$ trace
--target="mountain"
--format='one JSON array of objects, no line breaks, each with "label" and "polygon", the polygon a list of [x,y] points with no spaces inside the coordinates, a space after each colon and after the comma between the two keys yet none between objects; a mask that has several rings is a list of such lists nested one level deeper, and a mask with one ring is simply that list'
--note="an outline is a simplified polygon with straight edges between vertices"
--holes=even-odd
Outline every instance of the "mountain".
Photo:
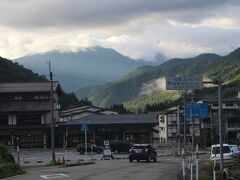
[{"label": "mountain", "polygon": [[[225,99],[229,99],[236,98],[238,93],[240,90],[240,48],[223,57],[216,61],[211,61],[208,68],[203,68],[205,69],[203,73],[204,76],[210,78],[219,77],[223,79],[224,83],[222,87],[222,97]],[[124,107],[128,110],[135,112],[140,110],[144,112],[149,105],[153,109],[157,109],[153,106],[161,107],[162,104],[164,104],[166,108],[170,102],[173,106],[177,96],[176,91],[171,92],[167,91],[163,92],[159,91],[159,92],[151,96],[147,96],[143,98],[141,97],[124,103]],[[197,101],[205,99],[217,100],[218,96],[218,90],[216,86],[214,87],[205,88],[200,91],[196,91],[194,95],[194,100]],[[163,94],[167,97],[160,99],[159,96],[162,97]],[[176,94],[170,94],[174,92]],[[169,96],[173,97],[169,99]],[[202,65],[204,66],[204,62]],[[180,99],[180,94],[179,97]]]},{"label": "mountain", "polygon": [[214,77],[218,76],[223,78],[222,79],[226,81],[230,80],[237,77],[235,76],[240,74],[240,48],[239,48],[235,50],[228,55],[223,58],[220,63],[214,65],[214,68],[211,69],[205,74],[209,77]]},{"label": "mountain", "polygon": [[203,74],[207,71],[214,67],[219,61],[221,57],[215,54],[202,54],[193,58],[182,59],[178,58],[169,60],[162,64],[154,67],[150,66],[146,66],[138,68],[137,70],[133,71],[119,79],[110,83],[107,83],[101,86],[97,86],[80,89],[75,92],[78,98],[88,97],[95,105],[102,106],[108,106],[114,104],[120,104],[127,101],[143,96],[155,93],[160,89],[159,82],[161,83],[161,77],[168,76],[172,76],[177,74],[184,75],[198,75]]},{"label": "mountain", "polygon": [[22,66],[21,66],[17,63],[13,63],[13,62],[7,59],[0,57],[0,82],[34,82],[38,81],[43,82],[48,80],[44,77],[32,72],[31,70],[26,69]]},{"label": "mountain", "polygon": [[67,52],[53,51],[45,53],[26,56],[13,60],[36,72],[43,75],[48,75],[48,68],[47,61],[50,61],[53,73],[54,79],[60,81],[63,88],[67,91],[72,91],[81,87],[82,87],[100,84],[117,79],[131,71],[139,67],[147,64],[149,62],[143,61],[137,61],[123,55],[119,53],[112,49],[107,48],[103,48],[98,46],[99,47],[90,48],[78,51],[79,52]]}]

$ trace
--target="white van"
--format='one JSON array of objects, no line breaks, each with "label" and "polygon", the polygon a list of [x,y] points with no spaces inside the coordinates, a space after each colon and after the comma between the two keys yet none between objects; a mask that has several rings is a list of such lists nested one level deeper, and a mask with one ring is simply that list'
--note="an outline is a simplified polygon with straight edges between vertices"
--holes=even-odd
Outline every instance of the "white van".
[{"label": "white van", "polygon": [[[210,151],[210,160],[212,161],[214,160],[219,161],[220,159],[220,144],[214,144],[216,145],[212,145]],[[232,159],[233,157],[232,153],[230,149],[230,146],[227,144],[223,144],[223,159],[225,160]]]}]

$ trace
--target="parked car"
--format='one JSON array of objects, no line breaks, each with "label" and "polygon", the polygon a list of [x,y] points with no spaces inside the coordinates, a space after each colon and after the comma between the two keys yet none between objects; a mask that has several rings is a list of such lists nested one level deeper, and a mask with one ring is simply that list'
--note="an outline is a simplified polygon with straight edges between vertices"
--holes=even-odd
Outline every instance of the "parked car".
[{"label": "parked car", "polygon": [[129,161],[132,162],[134,160],[140,161],[141,160],[146,160],[148,163],[151,159],[152,160],[155,162],[157,161],[157,153],[156,151],[151,145],[147,144],[134,144],[132,148],[130,149],[129,154]]},{"label": "parked car", "polygon": [[128,153],[130,149],[132,146],[132,144],[130,142],[126,141],[111,141],[110,143],[110,147],[111,151],[117,153],[124,152]]},{"label": "parked car", "polygon": [[[220,144],[214,144],[216,145],[212,145],[210,151],[210,160],[212,161],[214,160],[219,161],[220,159]],[[228,160],[233,158],[231,150],[229,145],[227,144],[223,144],[223,158],[224,160]]]},{"label": "parked car", "polygon": [[236,157],[240,156],[240,150],[237,145],[229,145],[230,147],[231,153],[232,151],[232,155],[234,158],[238,158]]},{"label": "parked car", "polygon": [[[88,143],[87,146],[87,152],[91,152],[92,151],[97,153],[98,154],[102,153],[103,152],[103,148],[95,145],[95,144]],[[81,153],[79,154],[84,154],[85,152],[85,143],[82,143],[77,146],[77,151]]]}]

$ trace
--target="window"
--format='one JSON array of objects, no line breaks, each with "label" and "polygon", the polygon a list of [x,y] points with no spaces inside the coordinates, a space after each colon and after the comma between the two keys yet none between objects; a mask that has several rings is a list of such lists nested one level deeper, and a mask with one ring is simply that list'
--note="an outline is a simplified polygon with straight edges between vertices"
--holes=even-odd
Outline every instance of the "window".
[{"label": "window", "polygon": [[226,103],[225,106],[227,107],[231,107],[235,105],[232,103]]},{"label": "window", "polygon": [[12,94],[1,94],[0,96],[0,100],[13,100],[14,99],[14,95]]},{"label": "window", "polygon": [[7,126],[8,124],[8,115],[0,115],[0,125],[3,126]]},{"label": "window", "polygon": [[34,95],[32,94],[23,94],[22,97],[23,100],[30,100],[34,99]]},{"label": "window", "polygon": [[15,95],[14,100],[22,100],[22,95]]},{"label": "window", "polygon": [[17,125],[40,125],[41,123],[41,114],[39,113],[28,113],[24,114],[18,114],[17,117]]}]

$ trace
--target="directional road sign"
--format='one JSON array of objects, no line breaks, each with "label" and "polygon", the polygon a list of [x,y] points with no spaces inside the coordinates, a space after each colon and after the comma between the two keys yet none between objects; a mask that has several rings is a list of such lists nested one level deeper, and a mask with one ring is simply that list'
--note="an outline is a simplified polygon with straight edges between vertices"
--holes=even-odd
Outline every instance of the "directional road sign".
[{"label": "directional road sign", "polygon": [[203,87],[203,78],[200,76],[181,76],[177,75],[179,76],[170,77],[166,77],[166,89],[169,90],[189,90],[202,89]]},{"label": "directional road sign", "polygon": [[86,131],[84,130],[88,131],[88,127],[86,123],[83,123],[80,127],[81,132],[82,131]]},{"label": "directional road sign", "polygon": [[208,103],[190,103],[186,104],[186,116],[187,118],[198,119],[203,119],[208,118]]}]

